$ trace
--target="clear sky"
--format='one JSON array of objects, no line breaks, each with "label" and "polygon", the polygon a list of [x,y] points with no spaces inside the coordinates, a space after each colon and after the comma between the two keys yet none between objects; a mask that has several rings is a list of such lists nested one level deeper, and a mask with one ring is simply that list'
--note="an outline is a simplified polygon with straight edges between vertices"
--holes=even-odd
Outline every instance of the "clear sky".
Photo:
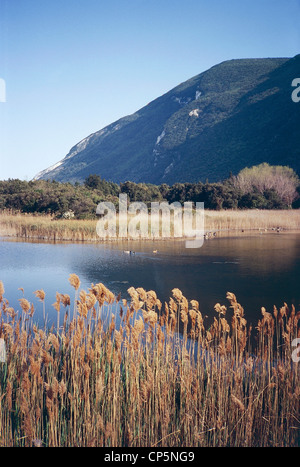
[{"label": "clear sky", "polygon": [[300,0],[69,0],[0,0],[0,101],[6,84],[6,101],[0,103],[0,180],[11,178],[31,179],[40,171],[62,159],[69,151],[71,147],[85,137],[124,116],[132,113],[182,82],[224,60],[237,58],[276,57],[291,57],[300,52]]}]

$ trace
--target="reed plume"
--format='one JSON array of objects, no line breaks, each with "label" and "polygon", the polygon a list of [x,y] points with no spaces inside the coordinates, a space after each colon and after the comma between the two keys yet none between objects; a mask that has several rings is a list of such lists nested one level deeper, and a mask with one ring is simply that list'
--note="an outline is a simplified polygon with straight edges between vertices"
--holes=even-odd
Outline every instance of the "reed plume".
[{"label": "reed plume", "polygon": [[45,293],[43,289],[39,289],[41,290],[36,290],[34,293],[38,299],[42,302],[45,300]]},{"label": "reed plume", "polygon": [[18,300],[20,303],[20,305],[24,313],[28,313],[31,308],[31,306],[28,300],[24,298]]},{"label": "reed plume", "polygon": [[78,276],[76,274],[72,273],[69,277],[69,281],[71,285],[72,286],[76,289],[74,290],[78,290],[80,286],[80,280]]},{"label": "reed plume", "polygon": [[[171,448],[185,446],[299,446],[300,376],[297,364],[291,358],[293,339],[300,336],[300,312],[285,303],[281,308],[268,311],[263,307],[256,326],[248,325],[244,310],[234,293],[227,292],[229,307],[216,303],[212,316],[204,318],[196,300],[188,300],[178,288],[173,289],[170,300],[162,304],[153,290],[130,287],[128,291],[129,299],[117,297],[103,284],[92,284],[88,291],[79,290],[80,282],[78,275],[70,275],[70,282],[74,289],[74,316],[61,327],[58,319],[57,328],[40,327],[30,319],[33,309],[29,301],[20,298],[20,306],[26,318],[26,324],[11,311],[7,299],[1,299],[0,338],[6,350],[5,359],[0,360],[0,446],[150,446]],[[70,295],[57,293],[53,304],[58,313],[67,312],[72,303]],[[45,304],[46,300],[43,291],[37,290],[34,295]],[[0,284],[0,290],[4,295],[4,286]]]}]

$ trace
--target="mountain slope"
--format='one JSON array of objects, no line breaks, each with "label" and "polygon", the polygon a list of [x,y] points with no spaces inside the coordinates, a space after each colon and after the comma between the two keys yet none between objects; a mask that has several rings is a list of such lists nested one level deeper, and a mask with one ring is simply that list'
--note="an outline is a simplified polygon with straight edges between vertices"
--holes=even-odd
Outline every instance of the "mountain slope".
[{"label": "mountain slope", "polygon": [[83,181],[89,174],[96,173],[108,180],[123,182],[127,180],[160,184],[203,180],[216,181],[228,177],[229,172],[237,173],[240,169],[262,162],[289,165],[300,173],[300,153],[298,140],[300,117],[300,105],[293,102],[291,98],[292,89],[291,81],[300,74],[300,55],[293,58],[243,59],[226,61],[186,81],[133,114],[125,117],[92,134],[74,146],[62,161],[40,173],[34,178],[51,179],[62,181]]}]

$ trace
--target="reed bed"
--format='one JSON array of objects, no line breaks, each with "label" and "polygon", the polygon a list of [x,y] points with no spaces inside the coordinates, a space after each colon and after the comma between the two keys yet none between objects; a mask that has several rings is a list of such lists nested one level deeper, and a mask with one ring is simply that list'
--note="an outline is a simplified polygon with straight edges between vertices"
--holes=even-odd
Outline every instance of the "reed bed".
[{"label": "reed bed", "polygon": [[131,287],[128,291],[128,300],[116,297],[102,284],[92,284],[88,290],[80,290],[80,279],[73,273],[69,279],[74,288],[74,297],[58,293],[53,304],[58,316],[56,329],[35,325],[36,312],[46,316],[47,307],[45,294],[42,289],[35,292],[41,303],[38,311],[24,297],[20,301],[20,313],[9,307],[2,282],[0,282],[1,319],[0,330],[0,343],[5,344],[5,355],[0,355],[0,446],[76,446],[137,447],[258,446],[299,446],[299,399],[300,386],[298,364],[292,359],[293,341],[299,335],[300,313],[286,304],[270,313],[261,308],[261,318],[253,330],[248,324],[242,307],[233,293],[227,293],[227,306],[216,303],[212,322],[207,326],[196,300],[188,301],[179,289],[174,289],[168,303],[161,303],[155,292]]},{"label": "reed bed", "polygon": [[3,211],[0,215],[0,235],[5,236],[10,236],[33,239],[57,241],[94,241],[99,240],[96,231],[96,220],[56,219],[50,215],[38,215],[15,213],[7,212]]},{"label": "reed bed", "polygon": [[[4,211],[0,213],[0,236],[12,236],[24,238],[57,241],[84,241],[93,242],[103,240],[113,240],[118,238],[105,237],[101,238],[98,236],[96,230],[97,220],[55,219],[49,215],[45,216],[28,214],[15,213]],[[300,210],[233,210],[215,211],[205,210],[204,217],[204,231],[215,236],[243,235],[260,232],[285,231],[296,231],[300,230]],[[168,239],[160,235],[154,238],[151,234],[150,214],[148,217],[149,223],[148,233],[137,238],[150,239]],[[174,237],[174,231],[180,231],[180,227],[175,230],[172,216],[171,215],[170,235],[169,239]],[[128,216],[128,222],[133,217]],[[117,233],[118,231],[118,216],[117,218]]]},{"label": "reed bed", "polygon": [[214,231],[225,234],[229,232],[235,233],[239,233],[255,231],[279,231],[283,230],[287,231],[292,230],[296,231],[300,229],[300,210],[234,210],[212,211],[205,211],[205,226],[207,230]]}]

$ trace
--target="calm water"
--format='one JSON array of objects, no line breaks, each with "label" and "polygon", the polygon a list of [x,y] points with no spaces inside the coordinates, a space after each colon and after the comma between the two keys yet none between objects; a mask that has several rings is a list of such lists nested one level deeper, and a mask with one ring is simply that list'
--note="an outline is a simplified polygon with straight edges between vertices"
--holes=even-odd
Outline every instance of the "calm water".
[{"label": "calm water", "polygon": [[[36,305],[35,319],[42,315],[42,307],[33,294],[34,290],[42,288],[46,291],[47,312],[50,320],[56,320],[56,312],[51,305],[55,300],[55,292],[68,293],[74,298],[74,289],[69,285],[68,278],[70,273],[76,273],[81,279],[81,288],[87,289],[91,283],[102,282],[116,294],[121,293],[123,298],[127,298],[127,289],[131,286],[155,290],[162,301],[168,300],[174,287],[180,288],[188,299],[195,299],[199,301],[202,313],[210,318],[214,315],[213,305],[217,302],[227,305],[226,291],[235,292],[240,303],[244,306],[247,319],[255,324],[260,315],[260,307],[264,306],[271,311],[274,304],[279,307],[284,301],[297,307],[300,303],[300,234],[271,234],[270,233],[246,238],[213,239],[205,242],[201,249],[186,249],[183,242],[145,242],[102,244],[97,245],[61,243],[55,244],[5,240],[0,240],[0,277],[5,287],[5,296],[15,309],[19,309],[18,299],[22,297],[22,292],[18,288],[23,287],[27,299]],[[123,250],[133,249],[136,255],[127,255]],[[154,249],[159,250],[155,255]]]}]

